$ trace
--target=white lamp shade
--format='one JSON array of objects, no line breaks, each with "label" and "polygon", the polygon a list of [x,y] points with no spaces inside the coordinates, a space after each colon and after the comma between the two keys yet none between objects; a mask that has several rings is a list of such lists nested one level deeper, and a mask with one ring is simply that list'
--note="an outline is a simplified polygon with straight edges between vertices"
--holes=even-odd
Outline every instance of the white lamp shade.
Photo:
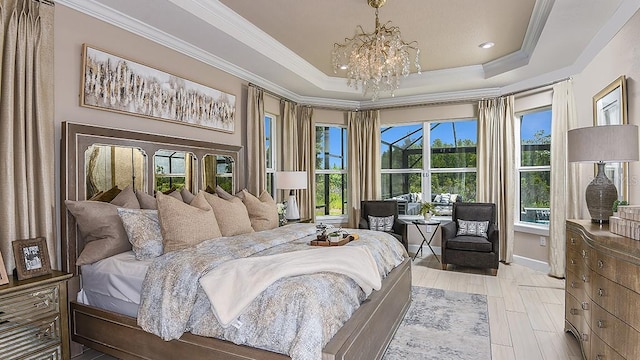
[{"label": "white lamp shade", "polygon": [[571,162],[617,162],[638,161],[639,157],[638,128],[636,125],[630,125],[614,125],[596,126],[573,129],[568,131],[568,160]]},{"label": "white lamp shade", "polygon": [[280,172],[276,172],[276,188],[284,190],[301,189],[307,189],[307,175],[306,171],[284,171]]}]

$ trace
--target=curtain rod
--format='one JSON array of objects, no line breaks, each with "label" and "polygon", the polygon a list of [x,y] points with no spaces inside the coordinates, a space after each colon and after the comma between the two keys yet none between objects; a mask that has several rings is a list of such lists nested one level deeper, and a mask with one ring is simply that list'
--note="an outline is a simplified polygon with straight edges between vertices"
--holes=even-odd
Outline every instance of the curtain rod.
[{"label": "curtain rod", "polygon": [[51,6],[55,6],[55,4],[53,0],[31,0],[33,1],[44,4],[45,5]]}]

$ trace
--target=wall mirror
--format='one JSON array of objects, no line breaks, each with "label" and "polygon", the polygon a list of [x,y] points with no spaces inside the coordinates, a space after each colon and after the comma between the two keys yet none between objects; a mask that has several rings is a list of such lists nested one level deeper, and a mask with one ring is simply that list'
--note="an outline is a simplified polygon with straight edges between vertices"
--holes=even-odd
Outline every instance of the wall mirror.
[{"label": "wall mirror", "polygon": [[132,185],[134,190],[145,191],[146,178],[145,174],[146,160],[146,155],[143,150],[139,148],[126,146],[93,144],[87,147],[84,153],[85,159],[85,171],[86,191],[85,195],[86,199],[90,199],[102,192],[105,192],[115,187],[121,190],[127,186]]},{"label": "wall mirror", "polygon": [[[594,126],[613,125],[627,124],[627,111],[626,80],[624,75],[618,78],[599,92],[593,98],[593,110]],[[605,173],[608,178],[612,180],[618,191],[618,196],[619,200],[628,200],[628,162],[618,163],[605,163]],[[597,172],[597,166],[594,170],[595,175]]]},{"label": "wall mirror", "polygon": [[233,194],[235,187],[234,167],[235,167],[234,159],[230,156],[210,154],[206,154],[203,158],[203,162],[204,188],[210,191],[219,186],[226,191]]},{"label": "wall mirror", "polygon": [[195,183],[196,178],[193,173],[196,173],[196,158],[194,154],[189,152],[170,150],[161,150],[155,151],[154,158],[154,190],[164,193],[169,193],[175,190],[180,190],[184,187],[193,193],[197,187]]}]

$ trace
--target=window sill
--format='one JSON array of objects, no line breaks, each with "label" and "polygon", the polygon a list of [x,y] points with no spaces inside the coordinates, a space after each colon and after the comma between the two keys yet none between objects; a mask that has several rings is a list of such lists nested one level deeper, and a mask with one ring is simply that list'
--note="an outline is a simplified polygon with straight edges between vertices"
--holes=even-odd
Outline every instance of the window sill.
[{"label": "window sill", "polygon": [[548,226],[543,226],[519,222],[514,224],[514,231],[519,232],[527,233],[536,235],[545,236],[549,237],[549,230]]},{"label": "window sill", "polygon": [[316,216],[315,221],[316,223],[335,224],[347,224],[349,221],[348,216],[344,215],[342,216]]}]

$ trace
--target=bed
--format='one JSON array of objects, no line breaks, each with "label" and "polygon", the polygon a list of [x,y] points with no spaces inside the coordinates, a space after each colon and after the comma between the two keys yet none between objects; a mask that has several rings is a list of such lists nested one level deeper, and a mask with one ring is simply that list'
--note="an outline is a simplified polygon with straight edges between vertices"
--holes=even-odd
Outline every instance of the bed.
[{"label": "bed", "polygon": [[[126,307],[125,300],[136,295],[124,295],[125,301],[118,297],[101,297],[100,290],[91,286],[104,282],[99,276],[114,276],[97,274],[96,269],[77,266],[76,262],[85,245],[78,231],[75,219],[63,205],[61,214],[62,250],[63,270],[75,274],[69,285],[71,341],[123,359],[173,359],[189,354],[189,359],[290,359],[287,355],[211,337],[194,335],[186,331],[177,339],[166,341],[140,327],[134,315],[138,310],[137,306]],[[88,182],[85,178],[87,157],[85,153],[88,146],[98,143],[140,149],[142,154],[153,154],[159,149],[190,152],[196,160],[212,154],[230,159],[234,169],[231,183],[236,190],[243,188],[242,166],[236,166],[243,158],[242,148],[186,139],[64,122],[62,127],[61,156],[61,199],[75,201],[86,200]],[[411,275],[409,258],[405,258],[383,278],[380,289],[372,292],[322,348],[322,359],[380,359],[409,306],[410,300]],[[206,181],[204,174],[198,173],[192,177],[194,189],[204,189]],[[147,188],[153,188],[153,178],[142,178]],[[148,161],[142,166],[153,172],[153,161]],[[87,275],[86,288],[81,286],[81,274]],[[126,262],[127,252],[117,255],[119,261]],[[130,269],[125,266],[120,272],[125,277]],[[132,270],[133,276],[140,280],[141,276]]]}]

